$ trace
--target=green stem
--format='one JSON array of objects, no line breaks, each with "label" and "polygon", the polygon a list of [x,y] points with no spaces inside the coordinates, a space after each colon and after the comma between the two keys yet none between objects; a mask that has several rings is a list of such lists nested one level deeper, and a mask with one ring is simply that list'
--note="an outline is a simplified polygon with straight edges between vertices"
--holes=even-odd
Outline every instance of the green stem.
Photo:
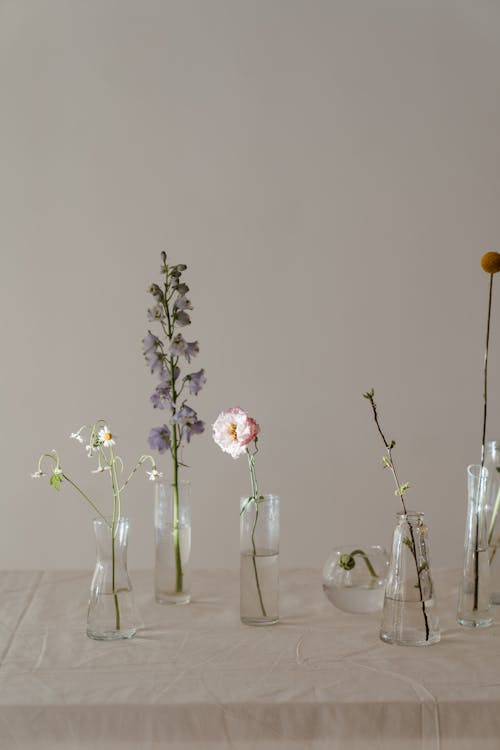
[{"label": "green stem", "polygon": [[120,606],[119,608],[118,594],[116,590],[115,559],[115,547],[116,525],[120,518],[120,493],[116,471],[116,464],[113,449],[114,448],[110,447],[110,460],[112,477],[113,495],[113,514],[111,536],[112,550],[111,548],[112,558],[112,588],[114,600],[115,612],[115,622],[116,630],[119,631],[121,627]]},{"label": "green stem", "polygon": [[178,453],[177,428],[174,424],[172,434],[173,439],[172,444],[173,468],[174,472],[173,483],[173,522],[174,550],[176,570],[176,593],[181,593],[183,590],[183,572],[180,545],[179,512],[179,488],[178,465]]},{"label": "green stem", "polygon": [[138,470],[143,464],[146,460],[150,461],[153,469],[157,467],[153,457],[149,455],[142,455],[136,465],[127,478],[123,485],[119,489],[120,494],[125,488]]},{"label": "green stem", "polygon": [[93,502],[69,477],[64,472],[62,475],[64,479],[78,491],[90,505],[107,526],[110,527],[109,521],[107,519],[99,510]]},{"label": "green stem", "polygon": [[364,561],[366,565],[371,576],[375,578],[379,578],[373,567],[367,555],[364,551],[360,549],[356,549],[350,553],[350,556],[353,557],[356,555],[360,555]]},{"label": "green stem", "polygon": [[256,561],[257,553],[255,542],[255,533],[259,511],[259,499],[256,476],[255,469],[255,456],[250,453],[247,448],[247,452],[249,464],[253,500],[255,504],[255,516],[251,534],[252,552],[252,560],[259,602],[263,617],[267,617],[267,613],[264,605]]}]

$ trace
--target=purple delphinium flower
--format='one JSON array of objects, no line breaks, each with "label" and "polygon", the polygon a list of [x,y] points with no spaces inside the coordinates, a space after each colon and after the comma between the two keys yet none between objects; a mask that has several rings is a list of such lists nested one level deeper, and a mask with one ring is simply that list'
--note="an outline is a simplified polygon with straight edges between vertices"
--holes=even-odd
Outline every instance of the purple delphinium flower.
[{"label": "purple delphinium flower", "polygon": [[170,275],[174,278],[179,278],[183,271],[187,270],[187,266],[184,264],[177,264],[177,265],[170,267]]},{"label": "purple delphinium flower", "polygon": [[185,379],[188,383],[189,391],[191,395],[197,395],[203,386],[206,382],[206,378],[204,373],[204,369],[202,369],[197,372],[187,375]]},{"label": "purple delphinium flower", "polygon": [[148,321],[153,322],[157,320],[163,320],[165,316],[164,310],[160,304],[158,304],[148,310],[147,313]]},{"label": "purple delphinium flower", "polygon": [[180,333],[173,337],[170,344],[169,351],[173,356],[180,356],[184,354],[186,347],[187,343],[182,335]]},{"label": "purple delphinium flower", "polygon": [[162,344],[161,340],[156,336],[149,331],[143,340],[143,351],[146,356],[151,350],[156,348]]},{"label": "purple delphinium flower", "polygon": [[184,356],[188,362],[199,352],[199,345],[197,341],[191,342],[187,342],[179,332],[172,340],[170,344],[169,351],[173,356]]},{"label": "purple delphinium flower", "polygon": [[178,310],[192,310],[193,308],[190,302],[186,297],[182,296],[179,296],[174,303],[174,308]]},{"label": "purple delphinium flower", "polygon": [[143,340],[143,354],[152,372],[158,371],[162,372],[164,365],[164,356],[162,350],[162,343],[160,339],[150,332],[146,336]]},{"label": "purple delphinium flower", "polygon": [[189,314],[185,311],[183,310],[179,310],[175,315],[175,320],[178,325],[183,327],[188,325],[192,322],[191,321]]},{"label": "purple delphinium flower", "polygon": [[186,438],[187,442],[189,443],[192,434],[201,434],[204,430],[204,425],[203,421],[199,420],[196,412],[190,407],[184,404],[180,410],[176,414],[173,418],[173,421],[181,427],[182,432],[182,436]]},{"label": "purple delphinium flower", "polygon": [[155,392],[151,395],[150,400],[154,408],[165,409],[168,405],[171,409],[173,405],[171,393],[170,389],[168,385],[160,385],[156,387]]},{"label": "purple delphinium flower", "polygon": [[199,353],[199,345],[197,341],[192,342],[186,342],[186,346],[185,348],[184,355],[189,364],[191,362],[191,358],[195,356]]},{"label": "purple delphinium flower", "polygon": [[156,449],[162,454],[168,450],[170,450],[171,445],[170,428],[165,424],[160,427],[151,429],[148,441],[151,448]]}]

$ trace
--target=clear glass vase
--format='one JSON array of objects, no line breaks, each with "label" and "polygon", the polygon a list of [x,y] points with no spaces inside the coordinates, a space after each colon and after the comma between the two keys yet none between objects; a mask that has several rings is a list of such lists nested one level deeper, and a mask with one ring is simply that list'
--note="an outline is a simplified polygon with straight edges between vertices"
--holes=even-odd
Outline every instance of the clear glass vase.
[{"label": "clear glass vase", "polygon": [[463,577],[459,588],[457,615],[457,621],[460,625],[468,627],[485,627],[491,625],[493,621],[490,603],[490,571],[488,541],[486,505],[486,498],[488,479],[488,470],[478,465],[470,465],[467,469],[468,501],[465,533]]},{"label": "clear glass vase", "polygon": [[490,600],[492,604],[500,604],[500,472],[500,441],[488,441],[485,445],[485,458],[484,465],[488,472],[485,496],[485,507],[490,567]]},{"label": "clear glass vase", "polygon": [[140,621],[135,606],[131,583],[127,569],[127,550],[129,523],[128,519],[121,517],[115,521],[114,527],[111,519],[106,519],[107,524],[100,518],[93,519],[97,548],[96,564],[91,584],[87,622],[87,636],[97,640],[112,640],[132,638],[135,634]]},{"label": "clear glass vase", "polygon": [[387,643],[412,646],[422,646],[434,644],[440,640],[439,619],[436,611],[433,582],[431,577],[427,539],[428,531],[423,522],[423,513],[409,511],[405,513],[398,513],[393,540],[389,572],[386,586],[380,634],[381,639]]},{"label": "clear glass vase", "polygon": [[323,569],[323,591],[330,602],[340,610],[352,613],[368,613],[382,610],[389,563],[387,552],[381,546],[346,545],[332,549]]},{"label": "clear glass vase", "polygon": [[155,510],[154,515],[155,537],[155,599],[159,604],[188,604],[191,598],[190,587],[191,519],[190,494],[190,481],[179,481],[177,487],[173,484],[155,483]]},{"label": "clear glass vase", "polygon": [[241,498],[240,515],[240,616],[242,623],[250,625],[268,625],[278,622],[279,616],[279,533],[280,529],[279,506],[279,496],[267,494],[260,497],[258,501],[248,498]]}]

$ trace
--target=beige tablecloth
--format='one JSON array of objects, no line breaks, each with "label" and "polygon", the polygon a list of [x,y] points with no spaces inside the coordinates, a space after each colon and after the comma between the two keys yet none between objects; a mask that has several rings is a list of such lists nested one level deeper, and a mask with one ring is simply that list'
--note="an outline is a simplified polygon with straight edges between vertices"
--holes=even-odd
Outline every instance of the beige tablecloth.
[{"label": "beige tablecloth", "polygon": [[158,606],[152,601],[152,575],[143,571],[132,575],[137,603],[145,623],[134,640],[108,643],[89,640],[85,634],[86,603],[91,573],[8,572],[0,574],[0,749],[33,748],[44,750],[172,748],[176,750],[240,748],[244,750],[310,749],[375,750],[491,750],[500,748],[500,626],[478,631],[465,630],[454,623],[457,573],[435,573],[443,631],[441,643],[424,649],[384,645],[378,638],[378,615],[349,615],[336,610],[323,596],[318,571],[290,570],[281,574],[281,623],[259,628],[239,624],[238,573],[223,571],[194,573],[193,602],[188,606]]}]

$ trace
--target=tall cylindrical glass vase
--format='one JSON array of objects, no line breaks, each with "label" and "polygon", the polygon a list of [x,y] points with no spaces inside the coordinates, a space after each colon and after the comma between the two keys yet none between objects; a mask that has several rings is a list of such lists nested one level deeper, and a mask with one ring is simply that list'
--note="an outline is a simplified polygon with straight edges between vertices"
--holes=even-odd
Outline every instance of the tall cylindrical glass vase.
[{"label": "tall cylindrical glass vase", "polygon": [[468,500],[464,548],[464,562],[462,579],[459,589],[457,613],[457,622],[461,625],[468,627],[485,627],[491,625],[493,621],[490,604],[490,573],[486,509],[485,499],[487,491],[488,477],[488,470],[480,465],[470,465],[467,469]]},{"label": "tall cylindrical glass vase", "polygon": [[485,445],[485,456],[484,465],[488,472],[487,483],[485,495],[485,508],[487,527],[487,538],[489,549],[490,575],[490,600],[492,604],[500,604],[500,441],[487,441]]},{"label": "tall cylindrical glass vase", "polygon": [[257,500],[248,497],[241,499],[240,514],[240,616],[242,623],[250,625],[268,625],[278,622],[279,616],[279,533],[280,529],[279,508],[279,497],[271,494],[261,495]]},{"label": "tall cylindrical glass vase", "polygon": [[155,538],[155,599],[159,604],[184,604],[189,603],[191,596],[190,554],[191,550],[191,527],[190,482],[179,480],[178,485],[163,483],[155,483],[155,507],[154,516]]}]

